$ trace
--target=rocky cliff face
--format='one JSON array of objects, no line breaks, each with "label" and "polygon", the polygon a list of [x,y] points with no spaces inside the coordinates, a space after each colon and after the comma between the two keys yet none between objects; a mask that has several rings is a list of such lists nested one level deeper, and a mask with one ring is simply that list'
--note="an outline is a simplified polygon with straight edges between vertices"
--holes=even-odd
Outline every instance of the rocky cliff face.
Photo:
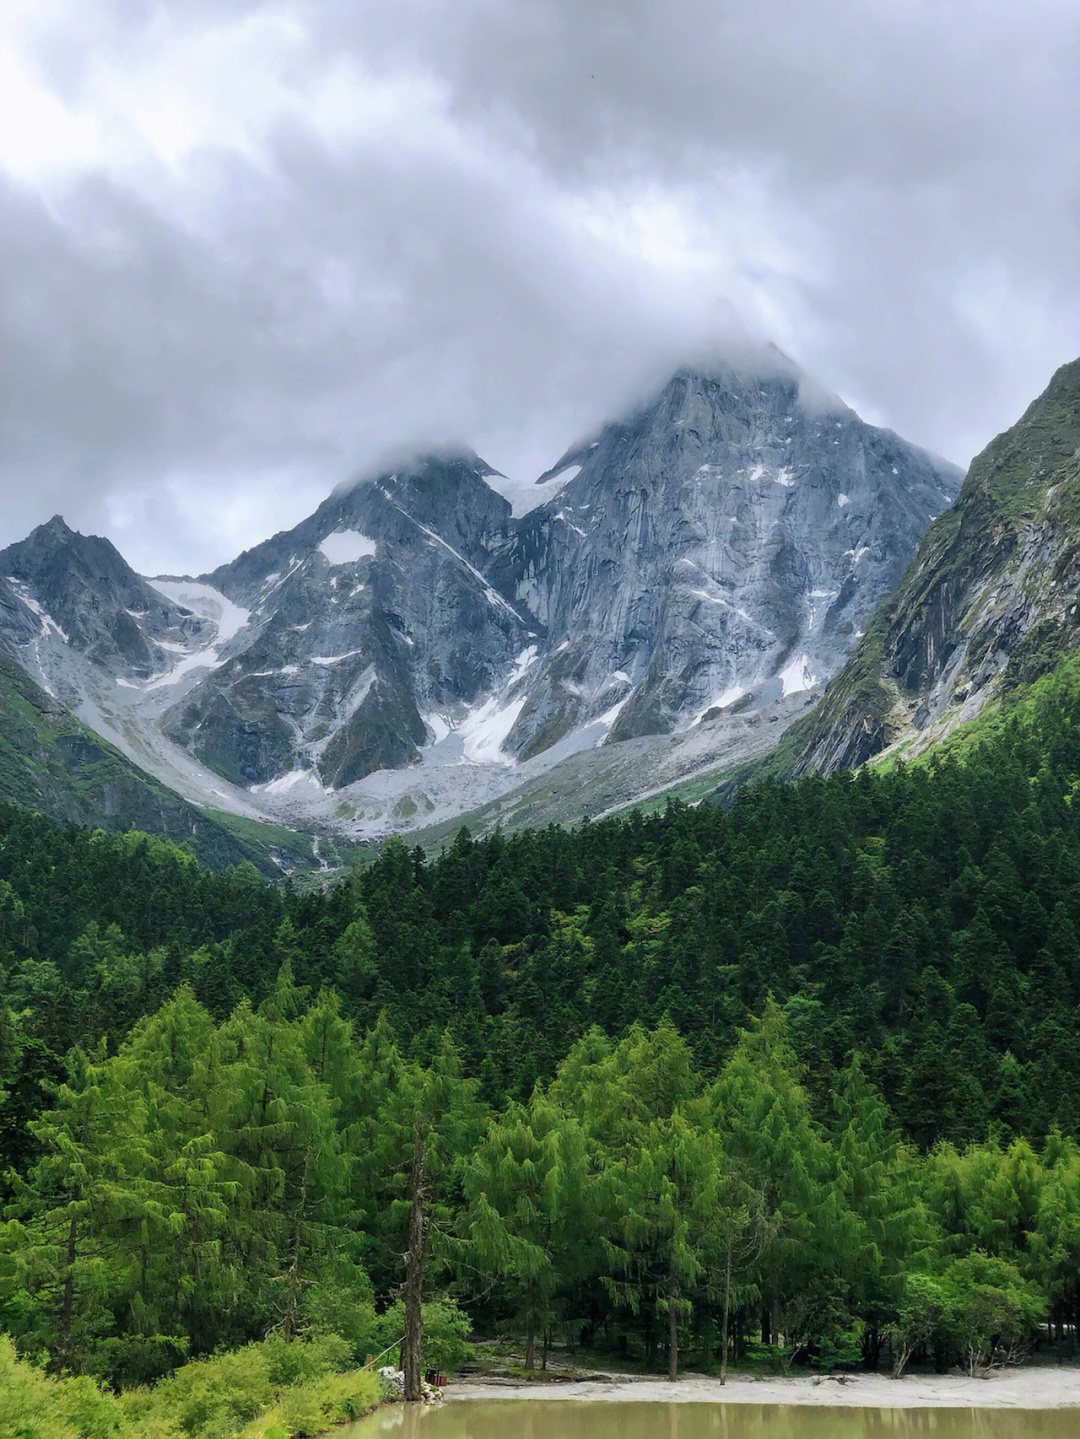
[{"label": "rocky cliff face", "polygon": [[960,480],[957,471],[859,418],[775,352],[749,368],[678,373],[652,400],[572,450],[539,481],[546,502],[515,520],[492,469],[472,453],[423,457],[339,489],[308,519],[199,580],[137,577],[106,540],[77,536],[56,520],[0,555],[0,636],[30,674],[89,725],[189,798],[254,817],[270,815],[366,833],[470,808],[604,743],[692,733],[750,711],[787,724],[810,689],[834,673],[906,566],[931,518],[946,507]]},{"label": "rocky cliff face", "polygon": [[570,452],[553,472],[572,475],[560,493],[521,522],[500,572],[547,629],[547,652],[530,683],[527,701],[508,741],[522,757],[541,750],[587,719],[608,715],[611,740],[670,731],[714,710],[770,701],[813,686],[834,672],[880,601],[896,584],[932,517],[947,505],[959,483],[959,473],[887,432],[868,426],[837,400],[813,392],[797,368],[776,354],[760,373],[679,373],[652,403]]},{"label": "rocky cliff face", "polygon": [[77,534],[58,516],[34,530],[28,538],[0,552],[0,624],[14,641],[58,639],[112,674],[143,680],[170,664],[170,656],[198,642],[205,628],[200,618],[170,601],[135,573],[106,538]]},{"label": "rocky cliff face", "polygon": [[1080,640],[1080,360],[1062,367],[1016,425],[994,440],[973,462],[957,501],[933,524],[894,598],[876,615],[863,640],[823,694],[819,708],[789,735],[783,759],[788,773],[827,772],[853,766],[899,742],[909,754],[921,753],[1013,688],[1036,678]]},{"label": "rocky cliff face", "polygon": [[335,493],[303,524],[253,549],[206,579],[246,612],[242,646],[206,675],[165,717],[168,735],[236,784],[267,784],[306,771],[327,787],[342,787],[372,771],[414,763],[424,745],[511,672],[516,656],[535,638],[529,618],[484,575],[494,556],[507,543],[511,507],[486,481],[490,468],[473,455],[424,459]]},{"label": "rocky cliff face", "polygon": [[32,641],[40,632],[40,621],[21,597],[15,585],[0,574],[0,653],[12,654]]}]

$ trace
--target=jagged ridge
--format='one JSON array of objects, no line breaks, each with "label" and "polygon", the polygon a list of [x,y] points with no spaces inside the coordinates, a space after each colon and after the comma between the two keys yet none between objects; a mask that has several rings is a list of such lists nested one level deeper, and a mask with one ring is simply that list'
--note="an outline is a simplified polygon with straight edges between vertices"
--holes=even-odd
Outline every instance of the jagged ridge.
[{"label": "jagged ridge", "polygon": [[959,484],[960,473],[887,432],[868,426],[834,397],[823,396],[790,361],[776,354],[754,372],[678,373],[652,402],[565,456],[554,472],[578,467],[560,493],[520,522],[503,573],[546,627],[550,646],[508,743],[520,756],[541,751],[582,721],[617,707],[611,740],[671,731],[691,717],[753,698],[766,703],[833,673],[880,600],[894,587],[933,515],[946,505]]},{"label": "jagged ridge", "polygon": [[859,418],[774,353],[750,368],[679,372],[651,401],[570,450],[540,481],[560,490],[532,513],[515,520],[490,466],[469,452],[419,457],[340,488],[308,519],[199,580],[140,580],[105,541],[78,536],[56,521],[0,557],[13,586],[0,591],[0,623],[27,668],[91,725],[184,794],[248,817],[281,815],[358,834],[471,809],[603,742],[692,733],[698,722],[725,726],[743,708],[787,724],[805,688],[834,672],[959,481],[959,472]]}]

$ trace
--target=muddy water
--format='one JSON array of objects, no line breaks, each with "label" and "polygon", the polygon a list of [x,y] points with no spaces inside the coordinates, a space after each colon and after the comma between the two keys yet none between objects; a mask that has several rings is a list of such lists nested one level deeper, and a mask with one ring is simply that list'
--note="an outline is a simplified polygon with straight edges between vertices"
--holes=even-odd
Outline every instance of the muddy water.
[{"label": "muddy water", "polygon": [[838,1408],[739,1404],[532,1400],[459,1400],[434,1408],[395,1406],[336,1433],[343,1439],[1036,1439],[1079,1439],[1080,1415],[1076,1411]]}]

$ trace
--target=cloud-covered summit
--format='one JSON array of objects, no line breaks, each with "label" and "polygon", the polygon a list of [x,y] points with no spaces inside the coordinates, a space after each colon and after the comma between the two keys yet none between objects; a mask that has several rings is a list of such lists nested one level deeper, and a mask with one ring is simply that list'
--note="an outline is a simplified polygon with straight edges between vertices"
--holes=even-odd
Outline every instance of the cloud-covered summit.
[{"label": "cloud-covered summit", "polygon": [[251,537],[297,521],[334,484],[391,447],[422,447],[462,437],[514,479],[526,482],[553,462],[560,448],[649,390],[716,337],[746,331],[771,338],[869,417],[963,461],[1075,350],[1080,172],[1074,137],[1080,130],[1080,21],[1070,0],[930,7],[914,3],[631,3],[486,5],[483,0],[281,4],[210,0],[80,5],[14,0],[0,21],[0,387],[2,544],[61,508],[73,523],[106,530],[142,569],[204,570]]}]

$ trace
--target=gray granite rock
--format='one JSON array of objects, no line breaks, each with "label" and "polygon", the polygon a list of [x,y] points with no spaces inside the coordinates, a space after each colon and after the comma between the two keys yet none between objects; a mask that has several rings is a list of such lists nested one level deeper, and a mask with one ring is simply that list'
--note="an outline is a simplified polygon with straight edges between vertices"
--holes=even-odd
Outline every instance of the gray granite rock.
[{"label": "gray granite rock", "polygon": [[577,471],[558,494],[522,521],[498,573],[547,628],[547,653],[509,740],[516,753],[527,756],[585,720],[619,705],[609,739],[666,732],[717,706],[766,701],[808,687],[834,673],[878,604],[897,583],[932,518],[946,507],[959,484],[960,472],[886,432],[867,425],[837,400],[812,392],[798,369],[778,357],[760,373],[681,373],[648,405],[570,452],[554,471]]}]

